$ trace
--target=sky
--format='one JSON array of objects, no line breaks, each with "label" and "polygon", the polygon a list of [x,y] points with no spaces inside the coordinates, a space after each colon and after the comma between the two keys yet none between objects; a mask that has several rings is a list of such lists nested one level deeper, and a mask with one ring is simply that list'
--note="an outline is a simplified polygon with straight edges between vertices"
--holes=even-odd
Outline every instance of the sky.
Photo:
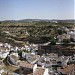
[{"label": "sky", "polygon": [[28,19],[74,19],[75,15],[74,14],[75,10],[74,6],[75,0],[0,0],[0,18],[1,22],[3,20],[13,20]]}]

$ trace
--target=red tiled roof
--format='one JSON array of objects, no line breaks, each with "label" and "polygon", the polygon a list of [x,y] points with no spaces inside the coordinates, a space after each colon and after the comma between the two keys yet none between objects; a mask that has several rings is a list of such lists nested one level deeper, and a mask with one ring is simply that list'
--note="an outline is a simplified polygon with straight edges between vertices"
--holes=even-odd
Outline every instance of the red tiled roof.
[{"label": "red tiled roof", "polygon": [[20,66],[28,68],[33,68],[33,64],[31,64],[26,61],[21,61],[20,64]]},{"label": "red tiled roof", "polygon": [[69,65],[65,67],[63,67],[63,69],[59,70],[64,74],[66,74],[72,72],[74,69],[75,71],[75,65],[73,64],[71,65]]},{"label": "red tiled roof", "polygon": [[34,75],[43,75],[45,70],[46,69],[41,68],[37,68],[33,74]]}]

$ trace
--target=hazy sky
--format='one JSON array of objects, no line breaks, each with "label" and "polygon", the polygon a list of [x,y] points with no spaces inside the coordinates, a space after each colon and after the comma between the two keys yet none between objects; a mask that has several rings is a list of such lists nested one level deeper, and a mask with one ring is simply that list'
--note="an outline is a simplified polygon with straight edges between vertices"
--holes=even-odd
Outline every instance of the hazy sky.
[{"label": "hazy sky", "polygon": [[75,8],[74,4],[74,0],[0,0],[0,20],[7,20],[22,19],[28,19],[26,18],[31,19],[74,19],[74,8],[75,10],[74,6]]}]

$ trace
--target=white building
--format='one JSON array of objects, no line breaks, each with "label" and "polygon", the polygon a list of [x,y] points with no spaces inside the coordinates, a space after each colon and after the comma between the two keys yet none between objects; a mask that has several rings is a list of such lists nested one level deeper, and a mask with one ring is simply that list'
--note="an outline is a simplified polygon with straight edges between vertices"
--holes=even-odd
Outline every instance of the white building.
[{"label": "white building", "polygon": [[3,45],[3,43],[0,43],[0,47],[4,46]]},{"label": "white building", "polygon": [[0,52],[0,58],[6,58],[9,53],[10,52]]},{"label": "white building", "polygon": [[63,33],[65,34],[59,35],[57,37],[59,42],[63,41],[65,39],[70,39],[70,34],[67,34]]},{"label": "white building", "polygon": [[71,36],[69,37],[72,38],[75,42],[75,28],[71,31],[67,33]]}]

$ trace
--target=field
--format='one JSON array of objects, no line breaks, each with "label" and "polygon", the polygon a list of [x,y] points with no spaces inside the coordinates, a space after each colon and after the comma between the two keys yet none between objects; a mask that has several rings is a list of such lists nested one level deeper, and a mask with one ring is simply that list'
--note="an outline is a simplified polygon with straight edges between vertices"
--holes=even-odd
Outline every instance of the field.
[{"label": "field", "polygon": [[[48,42],[53,41],[53,40],[57,42],[58,40],[59,39],[54,40],[54,37],[58,37],[56,36],[60,33],[64,34],[63,33],[65,32],[58,31],[59,28],[66,27],[70,29],[74,27],[75,26],[74,23],[60,22],[57,23],[53,22],[4,22],[6,21],[0,23],[0,42],[7,42],[14,46],[18,45],[16,46],[22,46],[26,44],[35,43],[39,44],[40,43],[44,43]],[[66,47],[63,48],[66,49]],[[62,50],[63,52],[65,51],[63,50]],[[68,48],[67,50],[69,50]]]}]

